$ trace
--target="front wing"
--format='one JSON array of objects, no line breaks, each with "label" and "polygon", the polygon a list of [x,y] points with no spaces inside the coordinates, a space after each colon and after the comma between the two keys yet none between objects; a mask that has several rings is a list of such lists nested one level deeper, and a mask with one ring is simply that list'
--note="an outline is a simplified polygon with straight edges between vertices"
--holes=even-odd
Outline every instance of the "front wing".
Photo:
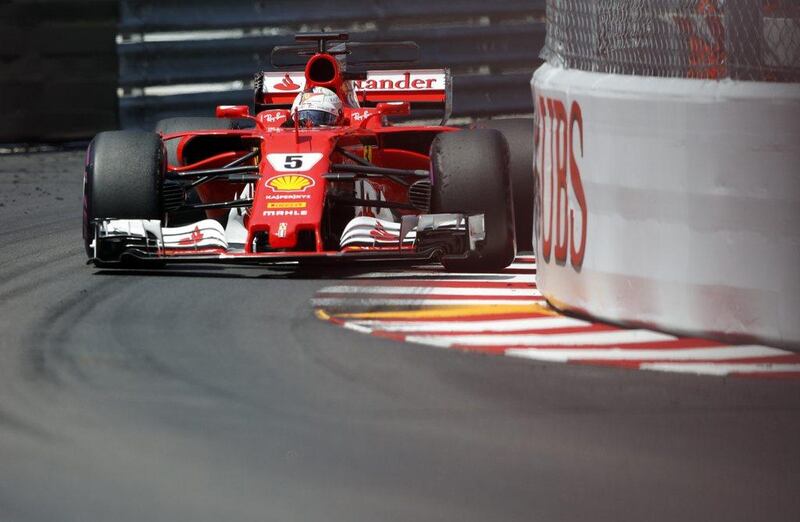
[{"label": "front wing", "polygon": [[359,261],[405,261],[422,262],[438,260],[441,256],[455,257],[466,256],[485,239],[484,214],[424,214],[415,216],[404,216],[396,231],[395,240],[376,241],[371,245],[350,244],[341,250],[316,252],[286,251],[246,252],[243,244],[228,244],[222,226],[214,220],[206,220],[183,227],[163,227],[160,220],[100,219],[93,222],[94,237],[90,245],[92,256],[88,263],[99,262],[106,266],[121,265],[133,260],[147,262],[236,264],[241,265],[259,265],[291,262],[324,263]]}]

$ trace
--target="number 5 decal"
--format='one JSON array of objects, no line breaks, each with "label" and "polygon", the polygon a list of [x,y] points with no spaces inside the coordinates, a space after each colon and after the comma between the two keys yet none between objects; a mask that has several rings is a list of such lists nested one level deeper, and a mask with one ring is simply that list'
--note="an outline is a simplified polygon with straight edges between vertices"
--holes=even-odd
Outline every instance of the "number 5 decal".
[{"label": "number 5 decal", "polygon": [[313,168],[319,162],[322,157],[322,153],[271,153],[267,155],[267,160],[275,171],[280,172],[305,172]]},{"label": "number 5 decal", "polygon": [[292,170],[297,170],[301,168],[303,163],[302,156],[296,155],[287,155],[285,158],[284,168]]}]

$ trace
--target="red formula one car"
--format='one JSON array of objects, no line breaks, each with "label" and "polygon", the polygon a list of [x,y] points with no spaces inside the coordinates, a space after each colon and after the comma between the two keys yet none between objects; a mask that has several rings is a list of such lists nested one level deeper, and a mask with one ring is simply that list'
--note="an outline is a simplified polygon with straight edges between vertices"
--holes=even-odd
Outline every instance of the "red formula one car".
[{"label": "red formula one car", "polygon": [[[304,69],[260,73],[255,80],[255,116],[247,106],[219,106],[215,118],[173,118],[160,121],[154,132],[128,130],[99,133],[89,146],[84,181],[84,241],[91,263],[105,267],[160,265],[170,262],[259,264],[292,261],[378,260],[440,261],[450,271],[497,271],[509,265],[515,256],[515,231],[508,143],[500,131],[489,128],[462,129],[444,126],[391,126],[388,118],[410,114],[411,108],[438,109],[449,115],[450,76],[448,70],[357,70],[366,63],[399,64],[378,58],[355,62],[354,55],[373,55],[382,48],[415,50],[416,44],[348,44],[346,33],[306,33],[297,36],[298,44],[273,49],[273,64],[286,66],[288,55],[305,64]],[[521,152],[523,165],[531,169],[532,122],[509,122],[530,133],[528,149]],[[521,219],[530,218],[530,194]],[[523,167],[522,183],[532,178]]]}]

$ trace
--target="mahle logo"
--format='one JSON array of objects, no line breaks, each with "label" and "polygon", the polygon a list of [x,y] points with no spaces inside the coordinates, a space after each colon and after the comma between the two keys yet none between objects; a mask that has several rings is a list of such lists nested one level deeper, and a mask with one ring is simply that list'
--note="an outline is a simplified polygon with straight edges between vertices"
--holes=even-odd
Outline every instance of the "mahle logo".
[{"label": "mahle logo", "polygon": [[302,192],[315,185],[315,181],[311,178],[304,175],[293,174],[291,175],[282,175],[273,177],[267,180],[266,185],[276,191],[295,192]]}]

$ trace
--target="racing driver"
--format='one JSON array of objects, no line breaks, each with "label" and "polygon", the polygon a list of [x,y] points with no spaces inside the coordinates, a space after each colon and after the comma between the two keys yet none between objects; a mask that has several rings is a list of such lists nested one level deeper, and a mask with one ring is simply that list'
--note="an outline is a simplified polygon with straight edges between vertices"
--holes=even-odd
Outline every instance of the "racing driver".
[{"label": "racing driver", "polygon": [[315,86],[311,90],[299,93],[292,104],[291,113],[292,117],[296,119],[300,127],[332,126],[341,124],[343,119],[343,105],[337,94],[331,90],[323,87]]}]

